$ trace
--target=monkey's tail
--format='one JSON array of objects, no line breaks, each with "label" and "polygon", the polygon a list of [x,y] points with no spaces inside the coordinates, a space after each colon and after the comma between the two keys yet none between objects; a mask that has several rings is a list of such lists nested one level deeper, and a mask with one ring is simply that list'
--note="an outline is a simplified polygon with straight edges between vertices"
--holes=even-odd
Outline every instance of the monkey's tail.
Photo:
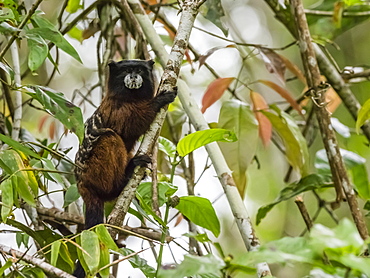
[{"label": "monkey's tail", "polygon": [[[90,228],[99,224],[104,223],[104,202],[98,199],[93,199],[95,200],[90,199],[89,201],[85,200],[85,228],[86,230]],[[86,276],[85,272],[79,260],[76,265],[76,268],[73,274],[75,277],[80,278],[85,278]]]}]

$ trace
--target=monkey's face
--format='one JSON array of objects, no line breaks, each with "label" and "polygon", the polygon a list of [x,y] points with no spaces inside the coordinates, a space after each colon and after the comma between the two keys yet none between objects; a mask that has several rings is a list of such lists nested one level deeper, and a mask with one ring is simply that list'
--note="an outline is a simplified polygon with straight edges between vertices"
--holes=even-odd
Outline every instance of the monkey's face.
[{"label": "monkey's face", "polygon": [[108,85],[111,92],[120,93],[125,93],[125,91],[137,94],[146,93],[149,91],[152,92],[153,88],[153,81],[152,72],[154,61],[134,60],[124,60],[119,62],[113,62],[109,63],[109,67],[110,71]]}]

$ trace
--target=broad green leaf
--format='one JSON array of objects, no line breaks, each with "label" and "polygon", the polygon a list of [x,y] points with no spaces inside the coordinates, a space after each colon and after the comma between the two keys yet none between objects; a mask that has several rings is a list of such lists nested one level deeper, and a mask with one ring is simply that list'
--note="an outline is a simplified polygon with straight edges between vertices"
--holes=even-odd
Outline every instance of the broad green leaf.
[{"label": "broad green leaf", "polygon": [[116,251],[118,250],[118,248],[116,244],[113,240],[109,233],[104,225],[98,225],[97,227],[96,225],[95,231],[98,236],[100,241],[106,246],[110,249]]},{"label": "broad green leaf", "polygon": [[0,276],[3,277],[4,272],[13,265],[12,258],[10,258],[6,261],[5,265],[4,263],[0,269]]},{"label": "broad green leaf", "polygon": [[337,226],[331,229],[320,224],[315,224],[310,233],[310,245],[314,248],[316,252],[328,252],[329,256],[332,254],[338,255],[340,256],[346,253],[360,254],[364,246],[364,242],[358,232],[353,222],[346,218],[344,218]]},{"label": "broad green leaf", "polygon": [[[146,277],[150,278],[154,278],[155,276],[156,270],[148,264],[146,260],[141,258],[137,255],[133,256],[128,259],[133,268],[139,268],[143,273]],[[127,248],[121,248],[120,250],[119,248],[119,253],[123,255],[123,256],[127,256],[133,253],[135,253],[134,251]]]},{"label": "broad green leaf", "polygon": [[69,205],[75,201],[80,197],[80,195],[78,191],[77,185],[76,184],[72,184],[67,190],[65,194],[63,208],[67,207]]},{"label": "broad green leaf", "polygon": [[48,51],[49,51],[47,44],[44,39],[40,36],[36,34],[29,34],[27,37],[27,42],[29,50],[28,61],[28,66],[31,71],[34,71],[38,69],[43,63],[48,55]]},{"label": "broad green leaf", "polygon": [[56,173],[57,169],[55,167],[53,161],[49,159],[43,158],[41,161],[42,165],[44,169],[49,171],[51,172],[47,172],[48,178],[55,182],[56,182],[59,184],[64,184],[63,180],[60,174],[61,173]]},{"label": "broad green leaf", "polygon": [[171,141],[164,137],[160,136],[158,139],[158,149],[166,154],[171,158],[174,158],[176,153],[176,147]]},{"label": "broad green leaf", "polygon": [[34,206],[36,205],[35,199],[33,195],[31,194],[30,189],[28,185],[28,179],[24,179],[22,175],[18,175],[20,172],[18,172],[16,176],[15,174],[11,177],[13,185],[16,189],[20,197],[26,201],[29,205]]},{"label": "broad green leaf", "polygon": [[28,31],[26,32],[29,34],[37,34],[44,38],[44,39],[48,40],[52,42],[58,47],[81,63],[83,63],[82,62],[77,52],[73,47],[63,36],[52,23],[37,13],[32,16],[32,20],[39,26],[35,28]]},{"label": "broad green leaf", "polygon": [[136,193],[136,197],[139,201],[141,206],[141,210],[138,206],[137,208],[141,214],[143,209],[146,212],[144,213],[146,214],[142,215],[148,219],[149,219],[148,215],[151,215],[157,222],[163,226],[167,226],[166,225],[162,219],[155,214],[151,208],[144,200],[141,195],[137,192]]},{"label": "broad green leaf", "polygon": [[61,245],[61,241],[59,240],[54,242],[53,242],[51,246],[51,262],[50,260],[51,265],[56,266],[57,261],[59,254],[60,247]]},{"label": "broad green leaf", "polygon": [[14,140],[9,137],[2,134],[0,134],[0,140],[4,142],[6,144],[10,146],[14,149],[23,153],[29,156],[33,157],[37,159],[41,159],[41,156],[29,148]]},{"label": "broad green leaf", "polygon": [[200,234],[191,233],[187,233],[182,236],[185,236],[191,237],[202,243],[206,242],[210,242],[211,241],[206,233]]},{"label": "broad green leaf", "polygon": [[[160,207],[166,202],[167,198],[167,197],[171,196],[176,192],[178,188],[172,184],[167,182],[158,182],[157,187],[158,185],[158,195],[159,207]],[[142,182],[139,186],[137,190],[137,191],[141,196],[146,204],[150,207],[152,206],[152,182]]]},{"label": "broad green leaf", "polygon": [[223,129],[209,129],[207,130],[197,131],[186,136],[180,140],[177,146],[177,151],[179,155],[183,157],[197,149],[208,144],[212,142],[218,141],[229,142],[235,142],[237,139],[234,133],[230,131]]},{"label": "broad green leaf", "polygon": [[1,203],[2,201],[1,211],[2,223],[6,223],[7,218],[9,215],[11,213],[14,201],[13,200],[13,187],[12,180],[8,178],[3,181],[0,185],[1,191]]},{"label": "broad green leaf", "polygon": [[356,129],[357,133],[360,133],[360,129],[367,120],[370,119],[370,97],[362,106],[360,110],[358,112],[356,124]]},{"label": "broad green leaf", "polygon": [[223,33],[226,37],[228,35],[228,31],[227,27],[225,27],[221,20],[225,15],[225,13],[220,0],[214,0],[212,1],[206,1],[200,8],[200,12],[203,17],[207,19],[218,27]]},{"label": "broad green leaf", "polygon": [[[340,152],[347,170],[351,173],[351,178],[361,198],[366,199],[370,199],[370,183],[368,177],[367,170],[365,165],[366,159],[357,154],[350,151],[344,149],[340,149]],[[326,153],[327,152],[323,149],[316,152],[315,163],[315,167],[319,173],[324,174],[331,175],[330,167]]]},{"label": "broad green leaf", "polygon": [[282,111],[279,111],[279,115],[269,112],[265,111],[261,111],[271,122],[274,129],[282,139],[285,149],[285,155],[290,165],[304,177],[308,174],[308,170],[309,162],[307,143],[299,128],[293,119],[286,113]]},{"label": "broad green leaf", "polygon": [[[60,250],[59,256],[62,260],[63,264],[60,263],[60,260],[57,264],[58,267],[62,269],[63,269],[62,266],[67,269],[65,270],[71,272],[74,270],[75,266],[75,264],[71,257],[67,244],[64,242],[62,242]],[[66,268],[64,262],[68,265],[68,268]]]},{"label": "broad green leaf", "polygon": [[72,14],[73,13],[77,12],[77,11],[80,7],[81,9],[80,0],[68,0],[68,3],[66,9],[67,12]]},{"label": "broad green leaf", "polygon": [[312,174],[303,178],[298,182],[290,185],[284,188],[279,194],[278,198],[274,202],[269,204],[262,207],[258,210],[256,220],[257,226],[261,221],[274,206],[283,201],[287,200],[300,194],[304,192],[325,187],[333,187],[332,181],[330,176],[325,176],[317,174]]},{"label": "broad green leaf", "polygon": [[236,184],[240,194],[243,198],[245,194],[245,190],[247,183],[246,172],[248,167],[256,154],[259,137],[259,132],[258,123],[249,105],[237,100],[223,102],[219,117],[219,127],[233,131],[238,139],[238,141],[231,143],[218,143],[226,160],[228,165],[232,171],[232,175]]},{"label": "broad green leaf", "polygon": [[82,249],[87,251],[82,253],[84,259],[90,271],[90,273],[94,274],[98,270],[100,259],[100,248],[99,239],[96,233],[93,232],[88,230],[86,230],[81,233],[81,245]]},{"label": "broad green leaf", "polygon": [[219,236],[220,232],[220,224],[219,220],[211,203],[208,199],[196,196],[184,196],[179,198],[180,200],[176,208],[193,223],[210,231],[217,237]]},{"label": "broad green leaf", "polygon": [[212,254],[209,254],[204,256],[186,255],[185,254],[184,259],[175,269],[163,270],[165,269],[160,269],[158,274],[158,278],[162,278],[185,277],[192,277],[195,275],[206,275],[204,274],[213,275],[218,275],[209,277],[222,277],[221,270],[225,267],[225,263],[221,259],[217,257]]},{"label": "broad green leaf", "polygon": [[[101,244],[100,247],[100,256],[99,269],[103,268],[103,267],[108,265],[110,262],[110,254],[108,248],[105,244]],[[109,278],[110,272],[110,268],[108,267],[99,271],[100,277],[103,278]]]},{"label": "broad green leaf", "polygon": [[65,98],[63,94],[54,91],[49,88],[44,87],[40,86],[35,86],[31,87],[25,87],[25,88],[30,96],[35,99],[49,112],[69,129],[77,135],[81,144],[84,136],[84,130],[83,119],[82,114],[80,108],[76,106]]}]

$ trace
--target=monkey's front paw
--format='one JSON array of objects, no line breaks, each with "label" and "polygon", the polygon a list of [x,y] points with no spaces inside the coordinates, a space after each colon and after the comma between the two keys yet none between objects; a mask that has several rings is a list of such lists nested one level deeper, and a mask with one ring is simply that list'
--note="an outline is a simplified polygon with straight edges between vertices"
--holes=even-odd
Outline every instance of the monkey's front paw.
[{"label": "monkey's front paw", "polygon": [[152,161],[151,158],[147,155],[143,154],[145,155],[138,155],[132,158],[132,161],[135,166],[146,167],[148,167],[148,163],[149,165]]},{"label": "monkey's front paw", "polygon": [[171,91],[161,91],[157,97],[156,96],[156,101],[159,109],[168,104],[172,103],[175,99],[177,95],[177,87],[173,87],[175,88]]}]

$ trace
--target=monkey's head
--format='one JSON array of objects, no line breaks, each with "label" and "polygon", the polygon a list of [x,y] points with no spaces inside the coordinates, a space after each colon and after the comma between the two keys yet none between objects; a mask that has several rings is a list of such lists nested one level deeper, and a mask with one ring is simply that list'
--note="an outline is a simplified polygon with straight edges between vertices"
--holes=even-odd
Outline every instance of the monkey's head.
[{"label": "monkey's head", "polygon": [[127,100],[133,99],[131,100],[141,99],[152,98],[154,93],[154,89],[153,76],[152,71],[154,62],[151,60],[146,61],[144,60],[124,60],[119,62],[113,62],[109,63],[109,70],[108,89],[109,93],[119,96],[123,97]]}]

